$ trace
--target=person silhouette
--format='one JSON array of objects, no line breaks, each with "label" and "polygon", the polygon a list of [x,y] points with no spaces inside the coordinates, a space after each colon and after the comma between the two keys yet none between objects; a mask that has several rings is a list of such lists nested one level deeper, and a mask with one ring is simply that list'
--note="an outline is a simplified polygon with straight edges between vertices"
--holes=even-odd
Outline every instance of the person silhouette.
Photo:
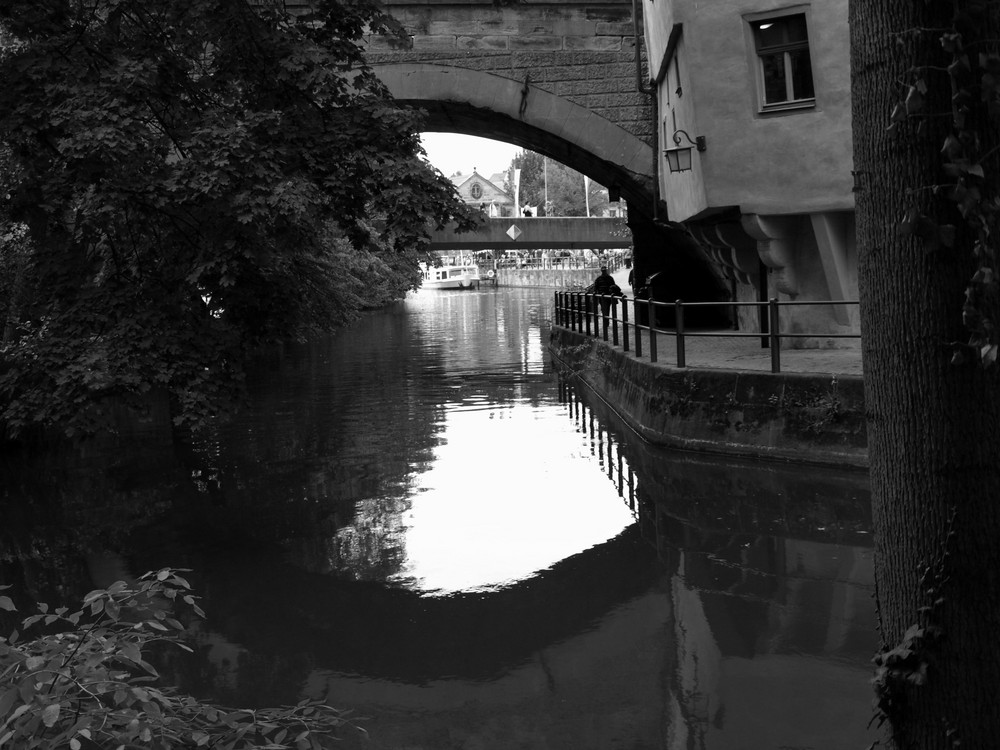
[{"label": "person silhouette", "polygon": [[612,295],[615,284],[614,280],[606,266],[601,268],[601,273],[595,280],[593,286],[594,294],[599,296],[602,313],[605,316],[609,315],[613,299]]}]

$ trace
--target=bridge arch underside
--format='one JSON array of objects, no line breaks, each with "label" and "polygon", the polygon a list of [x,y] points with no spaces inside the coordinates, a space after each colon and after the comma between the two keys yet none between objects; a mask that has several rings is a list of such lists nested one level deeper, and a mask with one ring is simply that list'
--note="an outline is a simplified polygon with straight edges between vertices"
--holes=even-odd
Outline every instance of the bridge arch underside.
[{"label": "bridge arch underside", "polygon": [[426,111],[426,131],[459,133],[502,141],[545,155],[582,173],[604,186],[618,189],[631,210],[648,213],[651,206],[651,179],[645,175],[637,175],[561,136],[508,116],[460,102],[424,101],[410,101],[403,102]]},{"label": "bridge arch underside", "polygon": [[480,71],[429,63],[400,63],[396,64],[377,64],[373,67],[397,101],[422,109],[427,113],[426,131],[468,134],[508,142],[553,158],[585,174],[609,188],[616,187],[634,210],[645,213],[651,209],[653,192],[653,152],[651,146],[622,128],[586,108],[531,84]]},{"label": "bridge arch underside", "polygon": [[[375,63],[374,69],[397,101],[426,112],[425,131],[451,132],[499,140],[546,155],[582,173],[610,189],[616,189],[628,203],[629,226],[632,232],[638,279],[659,272],[657,296],[662,299],[725,300],[727,292],[697,242],[682,227],[654,221],[654,151],[649,144],[592,111],[531,84],[475,70],[437,64],[411,63]],[[727,321],[705,320],[708,325]]]}]

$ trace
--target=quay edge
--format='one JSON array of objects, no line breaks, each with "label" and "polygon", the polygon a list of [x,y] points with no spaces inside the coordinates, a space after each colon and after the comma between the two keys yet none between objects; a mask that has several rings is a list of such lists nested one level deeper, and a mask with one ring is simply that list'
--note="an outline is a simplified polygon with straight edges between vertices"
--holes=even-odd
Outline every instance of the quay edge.
[{"label": "quay edge", "polygon": [[807,464],[867,469],[868,457],[862,377],[844,374],[781,373],[707,368],[680,368],[641,360],[598,339],[559,327],[553,327],[548,348],[558,366],[605,401],[631,428],[648,441],[678,449]]}]

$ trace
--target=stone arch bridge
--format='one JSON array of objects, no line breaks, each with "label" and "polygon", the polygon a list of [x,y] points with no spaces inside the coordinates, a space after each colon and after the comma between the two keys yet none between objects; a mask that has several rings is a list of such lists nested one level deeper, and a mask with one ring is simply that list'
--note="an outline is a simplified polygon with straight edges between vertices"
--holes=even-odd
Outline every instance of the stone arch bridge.
[{"label": "stone arch bridge", "polygon": [[648,77],[638,49],[632,0],[604,0],[595,4],[576,0],[524,0],[516,4],[493,0],[387,0],[387,8],[410,33],[410,45],[400,49],[383,36],[368,38],[368,59],[397,100],[426,110],[428,131],[461,133],[504,141],[549,156],[591,177],[627,201],[636,263],[647,273],[666,271],[677,280],[678,296],[704,299],[723,298],[726,293],[717,263],[711,263],[685,229],[658,219],[663,214],[656,190],[656,119],[650,98],[639,91],[638,80]]},{"label": "stone arch bridge", "polygon": [[649,98],[637,91],[631,0],[616,0],[599,5],[570,2],[497,6],[475,2],[440,4],[407,0],[389,0],[388,9],[412,33],[410,50],[392,49],[388,39],[376,36],[369,41],[369,59],[396,98],[420,107],[428,113],[428,129],[469,134],[506,141],[545,154],[582,171],[637,205],[649,204],[652,193],[653,155]]},{"label": "stone arch bridge", "polygon": [[[639,5],[631,0],[399,0],[384,0],[385,7],[411,35],[408,46],[374,34],[366,39],[369,61],[397,101],[426,111],[426,131],[467,134],[507,142],[551,157],[592,178],[626,201],[636,267],[645,275],[660,271],[677,286],[666,295],[703,300],[728,298],[727,260],[705,250],[684,227],[666,221],[665,207],[657,195],[656,116],[651,98],[639,90],[639,81],[650,79],[641,50],[641,25],[633,19]],[[307,13],[309,0],[289,0],[290,11]]]}]

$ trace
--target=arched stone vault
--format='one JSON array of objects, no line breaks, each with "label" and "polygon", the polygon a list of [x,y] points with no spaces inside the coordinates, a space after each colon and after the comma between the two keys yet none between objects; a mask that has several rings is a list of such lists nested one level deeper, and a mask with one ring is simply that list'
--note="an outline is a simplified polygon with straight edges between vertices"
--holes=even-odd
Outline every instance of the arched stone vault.
[{"label": "arched stone vault", "polygon": [[703,300],[724,299],[727,294],[703,249],[684,227],[654,220],[654,155],[652,146],[627,130],[583,106],[522,80],[447,64],[408,61],[376,63],[372,66],[397,101],[422,109],[427,113],[426,131],[463,133],[508,142],[550,157],[619,192],[629,205],[628,224],[632,232],[637,278],[641,279],[660,272],[658,293],[668,299],[681,298]]},{"label": "arched stone vault", "polygon": [[443,65],[406,63],[376,65],[375,70],[397,100],[425,110],[428,116],[426,129],[430,131],[463,133],[508,142],[548,156],[585,174],[605,186],[618,188],[632,210],[645,214],[652,213],[653,153],[650,146],[624,129],[579,105],[534,86],[488,73]]}]

